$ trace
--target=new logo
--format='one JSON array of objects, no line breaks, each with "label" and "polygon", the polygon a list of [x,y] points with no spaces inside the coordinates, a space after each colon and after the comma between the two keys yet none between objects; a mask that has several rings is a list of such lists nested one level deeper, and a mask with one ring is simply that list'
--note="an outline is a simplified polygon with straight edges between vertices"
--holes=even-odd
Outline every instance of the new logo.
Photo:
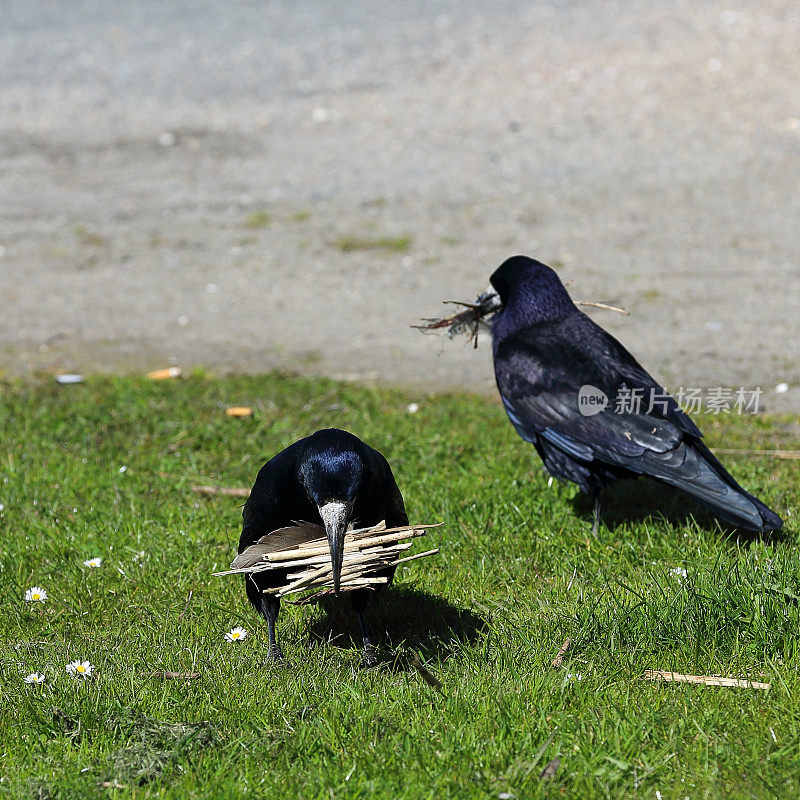
[{"label": "new logo", "polygon": [[589,384],[585,384],[580,389],[578,395],[578,406],[580,413],[584,416],[593,416],[603,411],[608,405],[609,401],[607,395],[600,389]]}]

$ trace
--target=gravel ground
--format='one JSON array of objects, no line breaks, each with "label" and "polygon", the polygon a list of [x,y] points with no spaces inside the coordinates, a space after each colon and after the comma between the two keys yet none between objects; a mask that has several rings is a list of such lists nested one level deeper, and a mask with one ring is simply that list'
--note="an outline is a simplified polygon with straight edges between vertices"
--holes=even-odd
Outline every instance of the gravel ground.
[{"label": "gravel ground", "polygon": [[623,303],[633,316],[594,312],[667,386],[762,386],[768,410],[800,410],[800,58],[800,6],[795,2],[490,2],[168,2],[6,1],[0,31],[0,368],[6,373],[149,369],[173,363],[222,371],[256,371],[274,367],[374,381],[492,391],[489,347],[473,349],[410,330],[417,317],[438,313],[444,298],[472,299],[507,255],[528,252],[557,268],[575,297]]}]

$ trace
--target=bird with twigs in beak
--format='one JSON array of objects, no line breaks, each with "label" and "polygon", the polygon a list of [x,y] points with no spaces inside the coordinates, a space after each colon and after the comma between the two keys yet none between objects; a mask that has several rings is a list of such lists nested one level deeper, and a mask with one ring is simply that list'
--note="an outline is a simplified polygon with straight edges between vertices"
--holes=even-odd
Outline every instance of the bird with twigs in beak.
[{"label": "bird with twigs in beak", "polygon": [[[238,550],[239,554],[268,534],[302,521],[323,525],[328,542],[335,595],[341,597],[341,575],[347,526],[368,527],[385,521],[388,527],[409,525],[403,499],[388,463],[384,456],[350,433],[337,429],[324,429],[294,443],[273,457],[260,471],[243,510],[243,527]],[[275,627],[281,600],[273,593],[264,591],[286,584],[287,576],[284,570],[248,573],[245,577],[248,600],[267,619],[269,638],[269,659],[276,663],[287,663],[276,636]],[[374,666],[377,660],[367,629],[365,611],[375,591],[371,588],[356,588],[349,591],[351,605],[357,616],[363,643],[363,665]],[[391,582],[396,567],[388,566],[380,575]]]},{"label": "bird with twigs in beak", "polygon": [[448,329],[451,336],[466,330],[475,342],[481,326],[490,323],[496,383],[508,418],[519,435],[534,446],[551,476],[576,484],[594,503],[594,535],[598,534],[603,490],[620,479],[646,476],[689,493],[721,519],[738,528],[763,533],[780,530],[784,521],[773,511],[737,483],[707,447],[697,425],[621,343],[579,309],[577,304],[621,311],[607,304],[572,300],[556,272],[541,262],[519,255],[508,259],[490,276],[491,286],[472,303],[459,303],[464,309],[443,319],[423,319],[422,330]]}]

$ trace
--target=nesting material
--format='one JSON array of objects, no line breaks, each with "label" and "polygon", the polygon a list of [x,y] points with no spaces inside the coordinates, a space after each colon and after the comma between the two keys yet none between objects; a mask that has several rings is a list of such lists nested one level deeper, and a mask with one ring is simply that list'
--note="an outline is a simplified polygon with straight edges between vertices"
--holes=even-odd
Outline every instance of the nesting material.
[{"label": "nesting material", "polygon": [[[333,591],[333,578],[328,540],[323,527],[315,524],[302,522],[267,534],[236,557],[228,570],[217,572],[214,576],[257,573],[280,570],[286,572],[286,583],[279,587],[263,590],[279,597],[313,591],[300,602],[311,602]],[[376,574],[389,567],[439,553],[438,547],[411,555],[402,555],[412,547],[414,538],[426,535],[426,530],[439,525],[411,526],[387,528],[384,521],[372,527],[349,531],[345,536],[343,561],[340,579],[340,590],[347,591],[358,588],[376,588],[387,583],[389,578]]]},{"label": "nesting material", "polygon": [[769,456],[777,459],[790,460],[800,460],[800,451],[790,450],[776,450],[770,449],[768,450],[728,449],[715,448],[714,452],[717,453],[746,456]]},{"label": "nesting material", "polygon": [[720,687],[770,689],[771,683],[718,676],[701,676],[682,674],[664,670],[646,670],[644,676],[645,680],[697,684]]},{"label": "nesting material", "polygon": [[502,308],[497,295],[487,291],[479,296],[474,303],[467,303],[459,301],[443,301],[447,304],[459,306],[464,309],[442,318],[425,318],[421,320],[421,324],[414,327],[425,332],[447,328],[447,337],[452,339],[463,333],[467,334],[468,340],[477,348],[478,336],[481,325],[487,325],[485,318],[489,317]]},{"label": "nesting material", "polygon": [[[502,308],[498,295],[487,291],[482,294],[472,303],[457,301],[444,301],[445,303],[462,307],[462,310],[447,316],[438,318],[424,318],[419,325],[412,326],[424,332],[446,329],[448,338],[454,338],[466,332],[468,342],[477,348],[478,334],[482,326],[488,326],[488,322],[492,315]],[[612,311],[626,316],[630,313],[623,308],[600,302],[579,300],[573,301],[575,305],[592,307]]]},{"label": "nesting material", "polygon": [[210,496],[217,495],[246,498],[250,496],[251,490],[245,487],[223,487],[203,485],[196,485],[191,487],[191,490],[196,493]]},{"label": "nesting material", "polygon": [[234,406],[226,409],[226,415],[232,417],[236,417],[240,418],[253,416],[253,410],[251,407],[241,406]]}]

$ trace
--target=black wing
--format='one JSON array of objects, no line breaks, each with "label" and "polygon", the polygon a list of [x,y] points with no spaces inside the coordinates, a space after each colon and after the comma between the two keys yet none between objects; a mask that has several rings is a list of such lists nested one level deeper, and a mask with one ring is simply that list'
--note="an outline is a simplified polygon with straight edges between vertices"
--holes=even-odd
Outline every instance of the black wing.
[{"label": "black wing", "polygon": [[297,480],[296,473],[296,462],[305,440],[301,439],[277,454],[264,465],[259,472],[249,497],[242,510],[243,524],[238,550],[239,554],[256,542],[263,536],[280,528],[287,527],[298,521],[318,521],[318,513],[316,509],[306,497]]},{"label": "black wing", "polygon": [[[685,438],[700,439],[703,435],[679,406],[620,343],[577,309],[575,314],[562,320],[545,323],[523,330],[501,341],[495,349],[495,370],[500,394],[511,422],[522,437],[534,443],[540,438],[568,454],[584,461],[600,460],[627,466],[630,459],[648,452],[665,453],[676,448]],[[579,397],[582,387],[591,387],[604,393],[610,402],[603,412],[591,415],[581,412]],[[643,398],[638,411],[631,405],[625,413],[618,413],[614,402],[627,391]]]},{"label": "black wing", "polygon": [[[690,493],[723,518],[736,525],[756,530],[780,529],[782,520],[758,499],[744,490],[703,444],[701,431],[620,343],[578,310],[568,318],[528,328],[499,342],[495,348],[495,370],[500,394],[509,417],[520,436],[536,445],[550,472],[574,481],[590,494],[610,477],[632,473],[652,476]],[[578,394],[585,385],[601,391],[609,398],[610,406],[598,414],[581,413]],[[619,413],[615,402],[622,388],[639,392],[643,399],[640,409]]]}]

